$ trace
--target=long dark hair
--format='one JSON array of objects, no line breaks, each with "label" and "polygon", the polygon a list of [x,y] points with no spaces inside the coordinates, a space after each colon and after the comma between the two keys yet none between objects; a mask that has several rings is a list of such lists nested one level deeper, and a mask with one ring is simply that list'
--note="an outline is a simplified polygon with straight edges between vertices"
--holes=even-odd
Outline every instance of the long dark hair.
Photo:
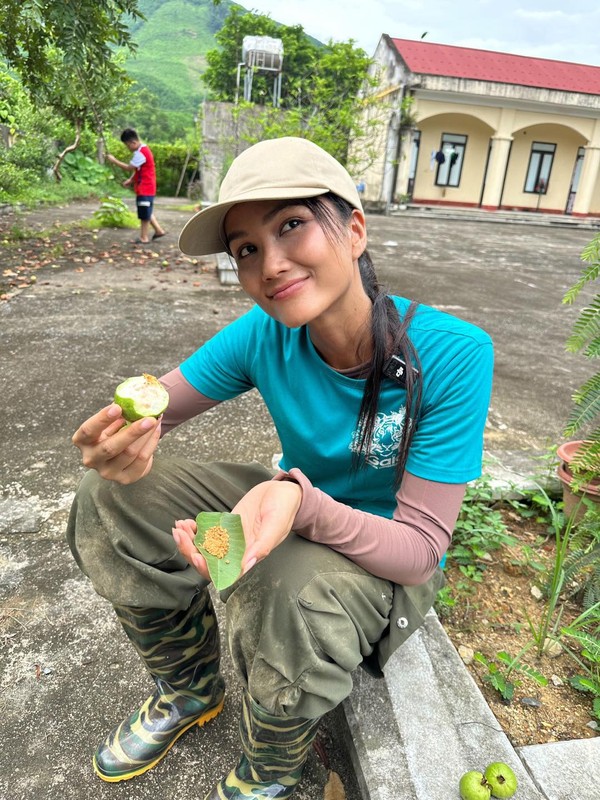
[{"label": "long dark hair", "polygon": [[[358,260],[363,287],[372,304],[371,326],[372,358],[367,375],[357,423],[358,440],[354,455],[353,468],[357,470],[367,465],[372,444],[382,383],[385,379],[384,368],[391,355],[398,355],[406,363],[406,412],[402,429],[395,474],[394,487],[398,488],[402,479],[411,443],[417,424],[421,405],[422,381],[420,360],[407,331],[417,306],[412,302],[402,320],[393,300],[378,279],[369,253],[366,249]],[[327,235],[338,239],[352,216],[353,206],[331,192],[317,197],[304,199],[299,202],[311,211]]]}]

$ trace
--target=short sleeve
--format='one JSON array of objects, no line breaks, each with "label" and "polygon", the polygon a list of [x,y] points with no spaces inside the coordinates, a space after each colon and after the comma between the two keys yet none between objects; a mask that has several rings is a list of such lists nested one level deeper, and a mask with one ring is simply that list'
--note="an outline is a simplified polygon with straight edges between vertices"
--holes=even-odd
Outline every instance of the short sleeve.
[{"label": "short sleeve", "polygon": [[134,152],[130,161],[130,165],[138,169],[144,164],[146,163],[146,159],[145,155],[141,152],[141,148],[140,148]]},{"label": "short sleeve", "polygon": [[252,364],[257,352],[253,344],[256,340],[256,316],[251,311],[231,323],[215,335],[180,365],[180,369],[185,379],[198,391],[210,398],[221,401],[233,398],[253,388],[255,384],[252,374]]},{"label": "short sleeve", "polygon": [[470,340],[469,345],[461,347],[438,365],[427,395],[427,400],[419,419],[406,465],[407,470],[418,477],[441,482],[460,483],[473,480],[481,475],[483,450],[483,437],[491,395],[493,372],[493,345],[485,334],[482,338]]}]

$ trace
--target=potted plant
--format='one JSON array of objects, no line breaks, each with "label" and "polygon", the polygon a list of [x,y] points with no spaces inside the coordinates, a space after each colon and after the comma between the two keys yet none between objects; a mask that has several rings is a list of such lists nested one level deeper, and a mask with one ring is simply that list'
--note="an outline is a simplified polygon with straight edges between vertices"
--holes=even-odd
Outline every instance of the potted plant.
[{"label": "potted plant", "polygon": [[[565,514],[573,505],[572,492],[578,500],[582,495],[600,503],[600,370],[598,370],[573,394],[573,407],[564,432],[566,437],[572,437],[581,432],[585,432],[585,438],[568,442],[558,448],[557,454],[561,460],[558,469],[558,475],[565,488]],[[591,360],[600,358],[600,292],[596,292],[589,305],[583,308],[576,319],[566,345],[567,352],[579,353]],[[572,304],[586,285],[600,277],[600,233],[582,250],[581,259],[586,265],[579,279],[565,294],[563,303]]]},{"label": "potted plant", "polygon": [[575,521],[579,521],[585,513],[587,502],[582,503],[582,499],[600,504],[600,474],[597,469],[591,475],[580,472],[574,464],[585,452],[585,446],[589,443],[584,440],[571,440],[559,446],[556,452],[560,460],[557,469],[557,475],[562,484],[563,492],[564,513],[567,518],[575,513]]},{"label": "potted plant", "polygon": [[398,209],[402,211],[407,210],[408,204],[412,197],[408,194],[400,194],[397,198]]}]

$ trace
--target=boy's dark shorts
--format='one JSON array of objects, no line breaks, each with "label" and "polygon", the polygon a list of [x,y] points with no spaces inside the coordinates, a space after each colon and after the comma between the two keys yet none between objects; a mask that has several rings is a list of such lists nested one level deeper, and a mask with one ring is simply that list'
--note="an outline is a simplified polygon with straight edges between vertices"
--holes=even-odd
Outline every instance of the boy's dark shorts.
[{"label": "boy's dark shorts", "polygon": [[152,218],[153,210],[154,196],[144,196],[140,195],[136,197],[137,213],[138,218],[143,221],[148,221]]}]

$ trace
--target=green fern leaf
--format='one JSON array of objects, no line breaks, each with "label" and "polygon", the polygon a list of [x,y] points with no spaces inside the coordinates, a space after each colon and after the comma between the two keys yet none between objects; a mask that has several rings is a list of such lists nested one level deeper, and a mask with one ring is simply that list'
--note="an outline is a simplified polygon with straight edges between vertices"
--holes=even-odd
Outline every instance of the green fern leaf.
[{"label": "green fern leaf", "polygon": [[572,332],[565,345],[568,352],[578,352],[584,348],[589,342],[591,344],[600,342],[600,297],[597,297],[590,305],[583,308],[573,325]]}]

